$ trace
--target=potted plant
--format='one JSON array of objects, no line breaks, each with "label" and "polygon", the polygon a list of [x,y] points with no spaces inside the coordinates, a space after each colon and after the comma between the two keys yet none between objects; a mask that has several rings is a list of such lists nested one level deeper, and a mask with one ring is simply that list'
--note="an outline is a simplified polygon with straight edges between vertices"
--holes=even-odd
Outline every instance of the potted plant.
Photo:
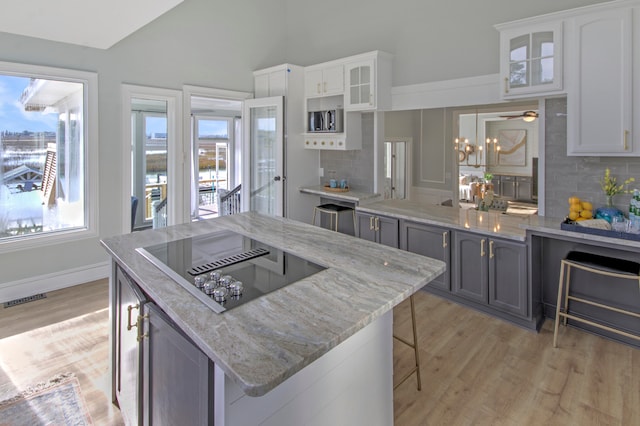
[{"label": "potted plant", "polygon": [[484,175],[484,179],[485,183],[490,184],[493,178],[493,174],[489,172],[485,172]]}]

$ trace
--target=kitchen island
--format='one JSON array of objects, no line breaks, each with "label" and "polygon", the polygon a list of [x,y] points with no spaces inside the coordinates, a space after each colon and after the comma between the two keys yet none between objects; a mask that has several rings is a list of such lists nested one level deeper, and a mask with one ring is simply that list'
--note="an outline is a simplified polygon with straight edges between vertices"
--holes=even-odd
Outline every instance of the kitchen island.
[{"label": "kitchen island", "polygon": [[[197,361],[202,367],[197,395],[209,395],[208,422],[215,416],[216,424],[240,424],[244,421],[256,421],[277,424],[320,424],[343,414],[355,421],[364,421],[368,424],[391,424],[393,420],[391,340],[392,308],[445,271],[443,262],[364,241],[299,222],[249,213],[244,213],[211,220],[124,235],[103,240],[103,244],[113,259],[114,268],[111,282],[113,370],[114,399],[125,379],[117,375],[122,363],[132,356],[123,353],[124,339],[119,338],[119,325],[126,324],[125,329],[137,327],[145,359],[154,349],[147,334],[154,331],[147,324],[153,319],[140,315],[138,323],[131,319],[131,311],[138,307],[122,306],[116,286],[124,279],[129,280],[168,320],[206,359]],[[138,253],[135,249],[150,245],[213,233],[223,230],[234,231],[321,265],[327,269],[221,314],[215,313]],[[155,390],[151,372],[144,375],[141,401],[132,411],[148,416]],[[176,404],[175,400],[165,397],[162,401]],[[178,401],[190,399],[183,395]]]}]

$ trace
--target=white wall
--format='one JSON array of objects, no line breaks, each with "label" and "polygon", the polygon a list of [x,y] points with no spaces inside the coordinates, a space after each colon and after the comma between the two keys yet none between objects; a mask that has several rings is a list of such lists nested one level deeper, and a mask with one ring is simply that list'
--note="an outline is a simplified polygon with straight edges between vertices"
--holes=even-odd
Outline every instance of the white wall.
[{"label": "white wall", "polygon": [[308,65],[372,50],[382,50],[393,54],[393,86],[399,86],[491,74],[499,72],[498,55],[499,34],[492,25],[514,20],[602,2],[604,0],[537,0],[533,1],[493,0],[449,0],[445,1],[425,0],[348,0],[325,0],[321,2],[309,0],[286,0],[287,57],[290,62],[300,65]]},{"label": "white wall", "polygon": [[[99,234],[101,238],[120,234],[123,224],[120,189],[124,186],[120,178],[126,164],[122,164],[121,83],[181,89],[184,84],[253,92],[253,70],[285,61],[285,30],[283,26],[284,0],[244,0],[233,2],[213,2],[209,0],[188,0],[108,50],[86,48],[7,34],[0,34],[0,60],[83,70],[98,72],[99,82],[99,193],[91,195],[99,197]],[[30,281],[30,277],[39,277],[49,285],[69,285],[59,276],[60,271],[75,270],[106,262],[108,258],[96,238],[82,241],[2,254],[0,258],[0,296],[9,283],[21,285]]]}]

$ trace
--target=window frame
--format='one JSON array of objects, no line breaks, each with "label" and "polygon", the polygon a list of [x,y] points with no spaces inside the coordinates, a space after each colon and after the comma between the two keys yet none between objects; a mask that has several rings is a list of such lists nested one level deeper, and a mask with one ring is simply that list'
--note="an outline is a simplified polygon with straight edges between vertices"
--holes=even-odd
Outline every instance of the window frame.
[{"label": "window frame", "polygon": [[98,210],[98,172],[99,168],[98,153],[99,146],[98,137],[98,75],[94,72],[27,64],[0,61],[0,74],[21,77],[46,79],[79,83],[83,84],[83,113],[84,121],[83,126],[84,150],[83,160],[84,174],[85,227],[22,235],[4,239],[0,239],[0,253],[9,252],[76,241],[98,237],[98,223],[99,219]]}]

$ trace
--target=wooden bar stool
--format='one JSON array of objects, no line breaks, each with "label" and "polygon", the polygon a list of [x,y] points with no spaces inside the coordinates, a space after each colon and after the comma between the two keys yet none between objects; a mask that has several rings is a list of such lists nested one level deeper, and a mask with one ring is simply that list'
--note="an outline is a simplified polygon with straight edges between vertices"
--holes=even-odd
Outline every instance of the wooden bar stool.
[{"label": "wooden bar stool", "polygon": [[[320,215],[320,222],[322,222],[322,213],[329,214],[330,220],[330,228],[337,232],[338,230],[338,223],[339,213],[347,211],[351,211],[354,225],[354,232],[356,228],[356,217],[354,208],[330,203],[315,206],[313,215],[312,224],[315,225],[316,223],[316,216],[319,211]],[[335,228],[334,225],[334,217],[335,219]]]},{"label": "wooden bar stool", "polygon": [[412,294],[410,297],[411,314],[413,335],[413,343],[405,339],[394,334],[393,337],[401,342],[414,349],[415,365],[412,369],[405,374],[402,378],[394,387],[395,389],[407,380],[412,374],[416,373],[417,383],[417,388],[420,392],[421,388],[421,379],[419,357],[419,353],[417,335],[416,323],[415,314],[414,297]]},{"label": "wooden bar stool", "polygon": [[[561,262],[561,266],[557,302],[553,346],[557,348],[557,336],[561,317],[566,327],[568,318],[577,321],[628,337],[640,340],[640,336],[583,318],[571,314],[569,308],[569,301],[576,301],[612,311],[632,316],[640,319],[640,313],[618,308],[581,297],[571,296],[570,291],[571,268],[576,268],[606,277],[611,277],[635,280],[638,282],[640,291],[640,263],[632,261],[577,251],[571,251]],[[562,311],[563,298],[565,307]]]}]

